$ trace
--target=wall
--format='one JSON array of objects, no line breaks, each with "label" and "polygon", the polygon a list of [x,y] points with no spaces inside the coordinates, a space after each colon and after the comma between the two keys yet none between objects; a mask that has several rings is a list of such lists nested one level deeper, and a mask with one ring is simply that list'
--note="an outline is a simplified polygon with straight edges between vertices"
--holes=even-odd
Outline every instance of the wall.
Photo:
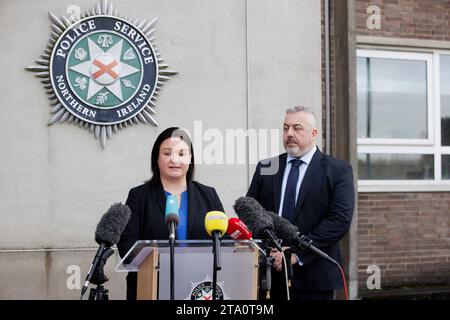
[{"label": "wall", "polygon": [[[431,40],[450,41],[450,31],[449,27],[450,13],[450,3],[447,1],[424,0],[356,0],[356,25],[359,35],[405,38],[424,39]],[[377,5],[381,10],[381,29],[368,30],[367,25],[367,7],[371,5]]]},{"label": "wall", "polygon": [[358,253],[359,281],[362,291],[367,291],[366,282],[368,275],[365,271],[369,265],[379,265],[381,273],[381,287],[413,285],[422,284],[445,284],[449,282],[450,266],[450,240],[448,207],[450,203],[450,193],[364,193],[359,195]]},{"label": "wall", "polygon": [[[116,1],[119,11],[140,19],[158,17],[155,35],[162,56],[170,67],[180,73],[167,82],[158,98],[156,118],[160,126],[134,125],[113,135],[104,150],[90,132],[72,124],[47,125],[50,107],[42,85],[32,73],[24,70],[25,66],[33,65],[45,48],[50,32],[49,10],[58,15],[64,14],[68,6],[75,4],[85,10],[96,5],[94,0],[61,1],[47,0],[39,2],[0,0],[0,38],[7,50],[0,50],[0,67],[4,76],[0,80],[0,94],[2,98],[0,124],[0,216],[0,299],[76,299],[80,291],[67,289],[68,266],[80,266],[83,279],[95,252],[94,232],[96,224],[112,203],[126,200],[128,190],[150,177],[150,149],[157,135],[167,127],[177,125],[190,130],[197,148],[203,150],[212,143],[208,139],[216,133],[225,137],[227,129],[280,129],[286,106],[302,104],[308,105],[319,115],[321,110],[320,3],[315,0],[290,0],[279,3],[268,0],[226,1],[191,0]],[[217,189],[227,212],[232,215],[232,205],[237,197],[245,194],[256,163],[248,163],[249,154],[244,148],[245,155],[243,163],[196,165],[196,179]],[[107,273],[111,280],[107,284],[112,299],[124,298],[124,276],[113,272],[118,256],[108,260]],[[276,154],[283,148],[279,144],[271,153]],[[221,145],[224,155],[232,151]],[[197,162],[202,157],[196,153]]]},{"label": "wall", "polygon": [[[363,193],[359,192],[358,254],[359,284],[361,295],[367,293],[366,281],[369,275],[366,271],[369,265],[378,265],[381,270],[381,287],[421,286],[443,284],[447,286],[450,282],[450,253],[449,249],[450,239],[450,217],[448,210],[450,194],[446,192],[427,192]],[[450,5],[448,1],[399,0],[381,1],[356,0],[356,25],[358,40],[367,48],[372,46],[374,48],[405,45],[412,50],[428,47],[435,49],[442,48],[449,49],[450,31],[448,27],[450,12]],[[367,13],[368,5],[377,5],[381,11],[380,29],[368,30],[367,21],[372,13]]]}]

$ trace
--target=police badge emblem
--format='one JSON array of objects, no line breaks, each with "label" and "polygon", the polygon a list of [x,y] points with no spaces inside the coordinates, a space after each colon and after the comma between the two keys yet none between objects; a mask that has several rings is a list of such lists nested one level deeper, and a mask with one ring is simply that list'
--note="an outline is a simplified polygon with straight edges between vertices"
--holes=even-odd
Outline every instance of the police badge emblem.
[{"label": "police badge emblem", "polygon": [[162,59],[156,47],[153,35],[156,18],[150,21],[131,20],[126,16],[119,15],[118,10],[106,0],[102,0],[96,7],[89,10],[78,18],[73,16],[58,18],[55,14],[49,13],[52,24],[51,38],[41,59],[35,61],[38,65],[27,67],[27,70],[35,72],[37,77],[41,78],[49,96],[51,107],[49,125],[58,122],[72,122],[93,132],[96,139],[100,138],[102,148],[106,146],[107,138],[111,138],[113,133],[129,125],[141,123],[158,125],[154,117],[156,98],[164,83],[177,72],[169,69],[168,65],[162,63]]},{"label": "police badge emblem", "polygon": [[[213,300],[213,283],[208,274],[206,278],[199,282],[195,283],[196,282],[191,282],[191,290],[188,297],[184,300]],[[224,289],[224,281],[220,281],[222,282],[217,282],[216,286],[217,296],[217,300],[229,300],[230,298],[225,294]]]}]

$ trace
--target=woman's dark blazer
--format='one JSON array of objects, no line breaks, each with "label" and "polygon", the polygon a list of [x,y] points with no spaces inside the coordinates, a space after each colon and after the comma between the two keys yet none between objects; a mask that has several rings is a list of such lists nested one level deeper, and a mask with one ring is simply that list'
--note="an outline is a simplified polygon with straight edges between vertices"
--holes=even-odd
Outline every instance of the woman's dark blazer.
[{"label": "woman's dark blazer", "polygon": [[[148,182],[130,190],[126,203],[130,208],[132,213],[129,221],[122,234],[117,246],[121,257],[123,257],[137,240],[167,240],[169,236],[168,228],[165,223],[165,215],[166,197],[161,183],[152,183]],[[210,239],[204,227],[204,221],[206,213],[210,211],[224,211],[223,206],[215,189],[197,182],[193,181],[187,184],[188,200],[188,216],[187,235],[188,239]],[[127,277],[127,299],[132,300],[136,300],[137,278],[137,272],[130,272]]]}]

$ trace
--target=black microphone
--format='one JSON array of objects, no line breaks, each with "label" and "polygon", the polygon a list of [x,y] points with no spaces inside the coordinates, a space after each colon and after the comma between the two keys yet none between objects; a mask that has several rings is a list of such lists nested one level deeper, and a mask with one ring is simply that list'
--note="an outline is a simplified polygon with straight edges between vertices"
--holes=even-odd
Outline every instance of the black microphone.
[{"label": "black microphone", "polygon": [[104,253],[104,251],[118,242],[123,231],[129,220],[131,215],[131,211],[129,207],[120,203],[117,203],[112,205],[104,215],[103,215],[98,224],[95,233],[95,240],[100,246],[98,249],[90,268],[83,287],[81,291],[81,297],[84,295],[93,276],[96,272],[98,267],[102,260],[106,260],[112,253],[111,249]]},{"label": "black microphone", "polygon": [[346,297],[348,301],[347,285],[346,285],[344,272],[342,268],[337,261],[330,257],[324,252],[319,249],[312,244],[312,240],[305,236],[300,233],[297,227],[287,220],[283,218],[277,214],[272,212],[266,211],[266,214],[271,218],[275,228],[277,234],[281,236],[282,240],[287,244],[292,244],[301,250],[305,249],[309,249],[336,266],[337,266],[341,273]]},{"label": "black microphone", "polygon": [[241,197],[236,200],[234,207],[235,212],[239,217],[249,228],[253,233],[256,238],[262,239],[266,239],[270,240],[272,244],[276,247],[278,251],[282,252],[281,241],[276,237],[274,229],[274,225],[271,218],[265,213],[265,209],[254,199],[249,197]]},{"label": "black microphone", "polygon": [[325,253],[313,245],[312,244],[312,240],[308,238],[300,233],[297,227],[287,220],[275,213],[267,211],[265,212],[272,220],[276,234],[280,236],[284,243],[288,245],[293,245],[300,249],[309,249],[316,253],[333,264],[339,266],[339,264]]}]

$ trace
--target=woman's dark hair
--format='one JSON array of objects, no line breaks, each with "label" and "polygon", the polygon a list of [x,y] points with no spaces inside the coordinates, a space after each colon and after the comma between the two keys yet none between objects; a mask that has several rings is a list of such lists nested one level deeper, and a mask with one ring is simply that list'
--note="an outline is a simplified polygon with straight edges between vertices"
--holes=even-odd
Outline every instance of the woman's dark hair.
[{"label": "woman's dark hair", "polygon": [[151,168],[153,175],[149,181],[150,184],[157,184],[161,183],[160,170],[159,171],[158,159],[161,145],[166,139],[178,137],[183,140],[187,144],[190,149],[191,157],[191,161],[189,165],[189,168],[186,174],[186,178],[187,182],[191,182],[193,178],[195,166],[194,165],[194,154],[192,142],[188,134],[185,130],[178,127],[170,127],[161,132],[157,138],[153,146],[151,156]]}]

